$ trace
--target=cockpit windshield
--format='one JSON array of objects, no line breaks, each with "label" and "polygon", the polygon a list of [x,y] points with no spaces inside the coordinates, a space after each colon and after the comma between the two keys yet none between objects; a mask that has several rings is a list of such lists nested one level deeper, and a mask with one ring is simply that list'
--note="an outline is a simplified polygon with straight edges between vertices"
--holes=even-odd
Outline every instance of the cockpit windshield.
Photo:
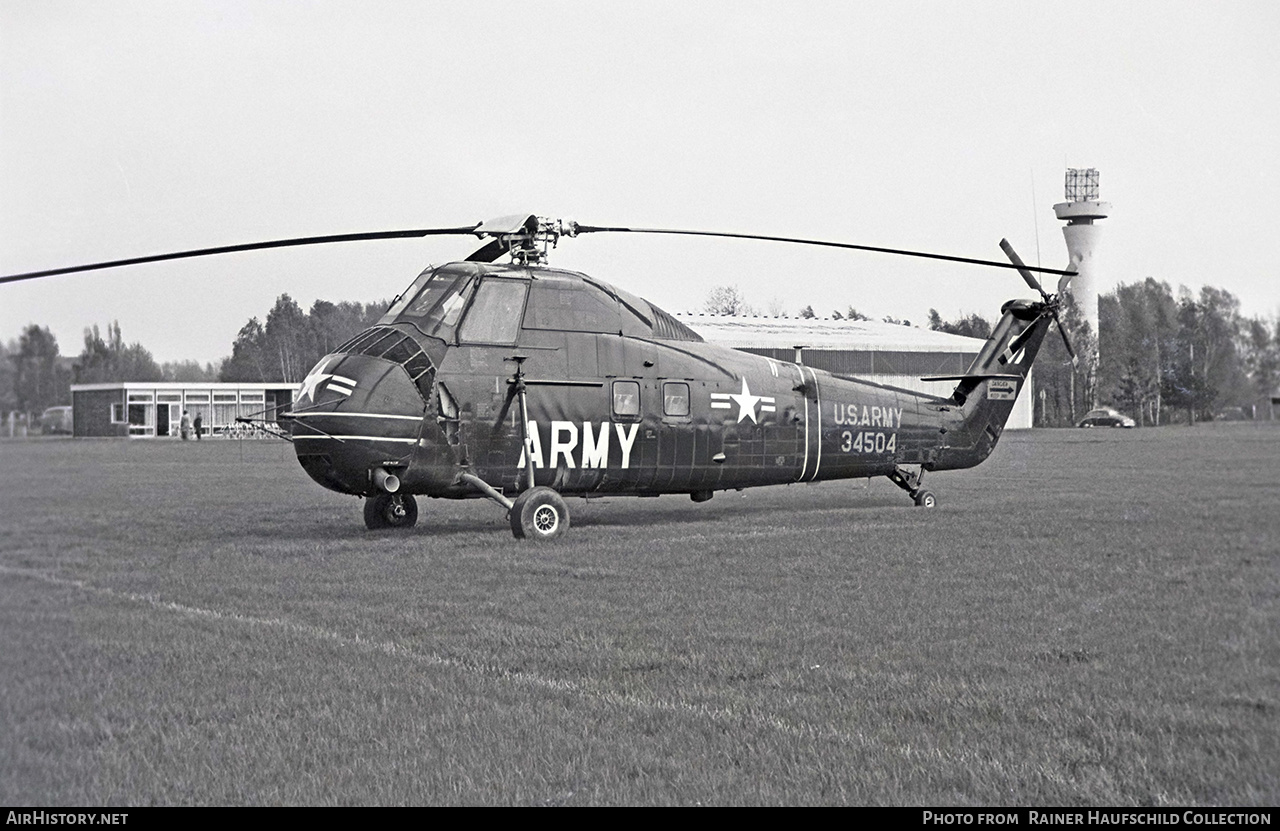
[{"label": "cockpit windshield", "polygon": [[424,272],[396,303],[392,306],[379,322],[385,324],[398,321],[411,323],[425,335],[451,340],[456,326],[476,281],[476,275],[474,269],[464,266],[460,268],[444,267],[431,272]]}]

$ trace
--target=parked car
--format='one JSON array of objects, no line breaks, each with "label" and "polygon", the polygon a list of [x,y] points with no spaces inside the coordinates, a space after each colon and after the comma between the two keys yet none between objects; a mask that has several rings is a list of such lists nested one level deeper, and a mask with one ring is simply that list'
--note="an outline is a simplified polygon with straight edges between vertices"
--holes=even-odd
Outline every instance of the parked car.
[{"label": "parked car", "polygon": [[42,414],[39,420],[42,434],[58,434],[69,435],[73,433],[72,406],[54,406],[46,409]]},{"label": "parked car", "polygon": [[1077,426],[1082,428],[1101,427],[1109,427],[1132,428],[1136,426],[1136,422],[1131,418],[1111,408],[1100,408],[1089,411]]}]

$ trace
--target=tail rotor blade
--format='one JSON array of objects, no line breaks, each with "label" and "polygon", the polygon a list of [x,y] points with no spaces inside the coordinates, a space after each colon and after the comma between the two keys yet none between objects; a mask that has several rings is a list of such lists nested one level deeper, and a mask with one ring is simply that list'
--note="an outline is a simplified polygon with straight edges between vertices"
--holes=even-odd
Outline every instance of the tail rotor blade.
[{"label": "tail rotor blade", "polygon": [[1052,315],[1063,341],[1065,347],[1074,365],[1078,364],[1078,357],[1072,345],[1066,330],[1056,310],[1053,310]]},{"label": "tail rotor blade", "polygon": [[1000,244],[1001,248],[1028,285],[1039,293],[1047,303],[1049,296],[1006,239],[1001,239]]},{"label": "tail rotor blade", "polygon": [[[1051,301],[1051,297],[1043,288],[1023,262],[1006,239],[1001,239],[1000,246],[1012,263],[1016,267],[1026,283],[1040,294],[1044,300],[1062,338],[1065,347],[1074,365],[1078,364],[1078,358],[1065,328],[1057,311],[1057,303]],[[1075,272],[1065,272],[1060,285],[1064,285]]]}]

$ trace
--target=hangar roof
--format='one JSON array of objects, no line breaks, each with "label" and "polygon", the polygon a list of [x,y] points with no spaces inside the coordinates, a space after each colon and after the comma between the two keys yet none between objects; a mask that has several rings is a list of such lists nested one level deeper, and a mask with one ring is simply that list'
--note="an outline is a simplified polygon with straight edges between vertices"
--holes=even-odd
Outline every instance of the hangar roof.
[{"label": "hangar roof", "polygon": [[675,315],[678,319],[703,336],[707,341],[735,348],[776,348],[789,349],[799,345],[812,349],[844,349],[862,351],[895,351],[977,353],[985,342],[980,339],[878,321],[734,316],[686,313]]}]

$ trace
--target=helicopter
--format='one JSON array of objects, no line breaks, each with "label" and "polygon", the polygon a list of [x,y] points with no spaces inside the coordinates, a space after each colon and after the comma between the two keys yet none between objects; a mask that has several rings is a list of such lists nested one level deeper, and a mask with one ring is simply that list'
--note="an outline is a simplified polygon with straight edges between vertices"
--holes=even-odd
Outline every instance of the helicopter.
[{"label": "helicopter", "polygon": [[[516,539],[555,540],[571,527],[565,496],[684,494],[700,503],[725,490],[884,475],[920,506],[932,509],[938,498],[922,485],[925,473],[974,467],[991,455],[1051,324],[1056,324],[1073,361],[1076,357],[1058,314],[1073,272],[1027,266],[1004,239],[1000,241],[1009,263],[820,240],[707,231],[594,226],[524,214],[464,226],[299,238],[179,252],[1,277],[0,282],[237,251],[345,241],[468,234],[487,241],[465,260],[426,268],[374,324],[323,357],[307,375],[287,410],[273,414],[307,475],[324,488],[364,499],[363,518],[368,529],[409,528],[419,521],[418,497],[491,500],[505,512]],[[563,238],[600,232],[677,234],[788,242],[929,258],[1014,269],[1041,298],[1006,301],[991,335],[964,374],[923,379],[956,382],[946,398],[713,345],[662,308],[592,276],[549,266],[547,253]],[[1060,275],[1057,294],[1047,293],[1032,272]]]}]

